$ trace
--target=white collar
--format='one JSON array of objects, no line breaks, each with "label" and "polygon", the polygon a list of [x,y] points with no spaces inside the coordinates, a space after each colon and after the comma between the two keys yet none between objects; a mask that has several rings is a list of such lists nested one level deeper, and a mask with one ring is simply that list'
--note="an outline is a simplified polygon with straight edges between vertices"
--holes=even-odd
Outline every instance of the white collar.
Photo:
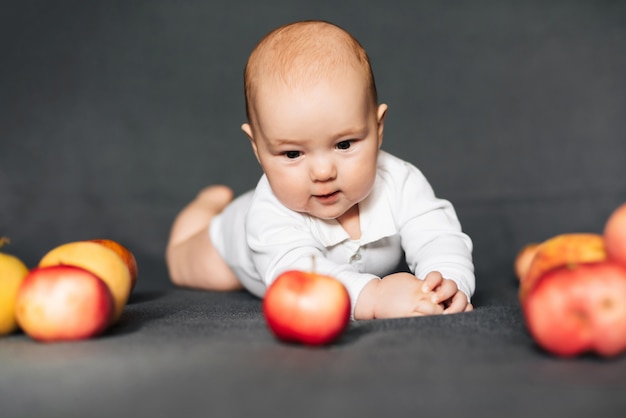
[{"label": "white collar", "polygon": [[[362,234],[359,240],[360,245],[365,245],[396,234],[398,230],[395,224],[392,210],[389,200],[385,191],[386,184],[378,175],[372,191],[363,201],[359,203],[359,217],[361,230]],[[335,219],[326,220],[307,216],[313,233],[325,247],[330,247],[350,239],[349,235]]]}]

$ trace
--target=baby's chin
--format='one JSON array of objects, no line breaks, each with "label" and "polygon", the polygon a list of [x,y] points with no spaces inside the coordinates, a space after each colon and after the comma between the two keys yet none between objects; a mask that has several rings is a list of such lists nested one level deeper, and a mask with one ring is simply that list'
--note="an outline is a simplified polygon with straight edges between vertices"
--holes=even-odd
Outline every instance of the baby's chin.
[{"label": "baby's chin", "polygon": [[297,210],[289,208],[292,210],[301,214],[322,220],[328,221],[335,220],[343,215],[346,212],[338,214],[337,216],[320,213],[316,211],[304,210]]},{"label": "baby's chin", "polygon": [[284,206],[293,211],[298,213],[319,219],[328,221],[333,220],[339,220],[353,209],[358,210],[358,205],[360,201],[356,202],[340,192],[338,199],[333,203],[324,204],[317,202],[313,196],[308,202],[291,202],[279,199]]},{"label": "baby's chin", "polygon": [[326,211],[312,210],[300,211],[300,213],[322,220],[327,221],[340,221],[341,218],[348,213],[353,206],[351,206],[344,210],[334,211]]}]

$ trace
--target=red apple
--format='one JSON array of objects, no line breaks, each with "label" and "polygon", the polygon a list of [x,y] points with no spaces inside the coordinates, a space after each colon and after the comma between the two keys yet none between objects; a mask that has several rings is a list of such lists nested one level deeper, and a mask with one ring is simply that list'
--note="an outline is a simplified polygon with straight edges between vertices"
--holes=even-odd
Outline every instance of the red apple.
[{"label": "red apple", "polygon": [[301,343],[309,345],[322,345],[331,343],[338,338],[347,326],[350,318],[351,306],[349,295],[343,284],[334,278],[314,273],[292,270],[279,275],[267,290],[263,302],[263,310],[268,326],[277,338],[283,341]]},{"label": "red apple", "polygon": [[550,271],[540,278],[522,303],[526,324],[535,341],[547,351],[560,356],[573,356],[586,352],[593,352],[608,357],[622,353],[626,348],[626,267],[613,262],[602,262],[564,266]]},{"label": "red apple", "polygon": [[626,203],[624,203],[611,213],[605,225],[604,236],[605,244],[607,253],[610,259],[614,260],[626,266]]},{"label": "red apple", "polygon": [[114,314],[114,298],[105,282],[89,271],[75,266],[60,265],[56,266],[35,268],[26,276],[19,289],[15,305],[17,322],[23,331],[32,338],[44,342],[80,340],[94,337],[105,331]]}]

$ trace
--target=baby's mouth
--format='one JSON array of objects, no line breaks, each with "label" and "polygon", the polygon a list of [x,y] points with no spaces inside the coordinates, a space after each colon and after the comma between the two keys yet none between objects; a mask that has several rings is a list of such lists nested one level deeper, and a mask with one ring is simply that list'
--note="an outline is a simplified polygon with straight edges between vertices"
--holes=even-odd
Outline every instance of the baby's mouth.
[{"label": "baby's mouth", "polygon": [[313,196],[318,200],[322,202],[328,202],[333,200],[338,196],[339,192],[340,191],[335,191],[327,194],[315,195]]},{"label": "baby's mouth", "polygon": [[317,195],[317,197],[324,198],[326,198],[334,195],[339,192],[338,191],[334,191],[336,192],[332,192],[327,194],[320,195]]}]

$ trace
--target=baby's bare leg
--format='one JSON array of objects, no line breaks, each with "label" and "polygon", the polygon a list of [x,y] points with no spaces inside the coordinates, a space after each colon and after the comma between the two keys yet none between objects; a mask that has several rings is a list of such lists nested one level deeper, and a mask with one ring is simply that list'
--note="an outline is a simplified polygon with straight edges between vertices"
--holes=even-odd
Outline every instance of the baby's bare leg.
[{"label": "baby's bare leg", "polygon": [[233,192],[229,187],[217,185],[208,187],[201,191],[196,198],[183,209],[176,218],[172,227],[166,251],[166,261],[172,282],[178,285],[209,290],[217,290],[224,291],[242,289],[241,285],[237,278],[219,254],[211,241],[208,229],[211,221],[216,215],[220,213],[233,198]]}]

